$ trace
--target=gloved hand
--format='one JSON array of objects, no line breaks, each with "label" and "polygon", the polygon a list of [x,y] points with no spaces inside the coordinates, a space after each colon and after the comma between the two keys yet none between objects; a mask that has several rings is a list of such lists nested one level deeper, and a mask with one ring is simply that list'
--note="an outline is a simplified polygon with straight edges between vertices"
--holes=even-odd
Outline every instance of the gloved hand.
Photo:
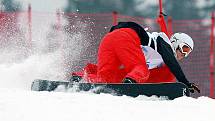
[{"label": "gloved hand", "polygon": [[199,94],[200,92],[200,90],[197,85],[193,83],[190,83],[187,85],[191,93],[194,93],[196,90]]},{"label": "gloved hand", "polygon": [[123,81],[123,83],[136,83],[136,81],[130,78],[126,77]]},{"label": "gloved hand", "polygon": [[80,82],[82,78],[83,77],[76,75],[72,75],[72,76],[69,81],[73,83],[74,82]]}]

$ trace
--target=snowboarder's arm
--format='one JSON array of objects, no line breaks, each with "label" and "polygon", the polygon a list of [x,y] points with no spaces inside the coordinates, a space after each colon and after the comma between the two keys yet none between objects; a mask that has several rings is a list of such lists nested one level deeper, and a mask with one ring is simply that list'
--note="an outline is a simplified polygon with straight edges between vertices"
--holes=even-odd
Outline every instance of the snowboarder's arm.
[{"label": "snowboarder's arm", "polygon": [[169,68],[176,78],[177,80],[187,85],[189,84],[189,82],[186,78],[185,75],[182,70],[179,64],[174,55],[170,45],[163,40],[160,36],[157,37],[157,41],[158,51],[160,55],[161,55],[164,62]]},{"label": "snowboarder's arm", "polygon": [[164,60],[164,63],[168,66],[170,70],[179,82],[181,82],[187,85],[190,89],[195,90],[199,92],[200,92],[199,88],[197,86],[193,86],[195,85],[194,83],[190,83],[185,76],[185,75],[182,70],[180,66],[173,53],[172,49],[169,44],[165,42],[162,38],[158,36],[157,40],[158,46],[158,51],[161,55],[163,60]]}]

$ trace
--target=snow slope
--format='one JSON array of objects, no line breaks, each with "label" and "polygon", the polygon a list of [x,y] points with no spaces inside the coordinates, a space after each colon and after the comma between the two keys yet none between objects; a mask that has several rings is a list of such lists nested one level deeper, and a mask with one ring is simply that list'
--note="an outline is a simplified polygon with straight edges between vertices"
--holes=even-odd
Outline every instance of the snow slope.
[{"label": "snow slope", "polygon": [[[62,50],[47,54],[38,53],[28,57],[24,60],[15,63],[3,63],[3,60],[16,55],[16,50],[14,50],[14,54],[6,56],[1,53],[0,56],[1,63],[0,64],[0,121],[215,121],[215,116],[213,116],[215,109],[215,100],[207,97],[200,97],[197,99],[186,97],[182,97],[171,101],[161,98],[140,96],[136,98],[133,98],[125,96],[118,97],[107,94],[93,94],[89,92],[83,92],[79,93],[73,92],[69,93],[59,92],[36,92],[30,91],[30,86],[32,81],[39,78],[44,79],[56,80],[64,78],[65,73],[62,68]],[[79,43],[70,43],[76,48],[81,48],[81,49],[77,51],[69,46],[69,50],[73,50],[73,54],[75,58],[68,58],[71,60],[75,60],[78,56],[75,55],[80,53],[83,45]],[[88,40],[86,36],[78,33],[72,35],[74,42],[83,42],[79,40]],[[42,35],[37,35],[37,40],[43,42]],[[45,48],[43,44],[39,43],[37,48]],[[35,27],[39,29],[46,27],[38,27],[39,25]],[[42,31],[39,33],[46,33]]]},{"label": "snow slope", "polygon": [[164,100],[161,98],[140,96],[136,98],[129,97],[125,96],[118,97],[107,94],[94,94],[87,92],[75,93],[53,92],[35,92],[27,90],[2,88],[0,90],[0,121],[214,121],[215,119],[213,115],[215,111],[215,100],[205,97],[201,97],[197,99],[186,97],[182,97],[171,101],[169,100]]},{"label": "snow slope", "polygon": [[187,97],[183,97],[170,101],[163,98],[139,96],[140,97],[135,98],[124,96],[119,97],[106,94],[93,94],[89,92],[83,92],[79,93],[75,92],[36,92],[30,91],[31,80],[32,81],[37,78],[56,79],[61,78],[59,67],[56,60],[54,59],[55,55],[42,55],[38,56],[34,55],[20,63],[8,64],[0,64],[0,121],[215,121],[215,116],[213,116],[215,109],[215,100],[207,97],[200,97],[197,99]]}]

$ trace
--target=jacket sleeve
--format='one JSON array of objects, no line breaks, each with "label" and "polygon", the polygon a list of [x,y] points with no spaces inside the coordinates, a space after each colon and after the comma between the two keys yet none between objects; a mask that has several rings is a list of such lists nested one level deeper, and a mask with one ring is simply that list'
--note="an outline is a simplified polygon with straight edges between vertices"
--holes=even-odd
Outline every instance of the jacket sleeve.
[{"label": "jacket sleeve", "polygon": [[168,67],[172,73],[176,78],[178,81],[183,83],[187,85],[189,85],[190,84],[182,70],[180,66],[173,53],[171,46],[167,43],[159,36],[157,38],[157,49],[159,50],[157,50],[160,55],[161,55],[164,62]]},{"label": "jacket sleeve", "polygon": [[134,80],[138,83],[144,83],[149,77],[149,72],[148,67],[147,67],[145,58],[144,54],[141,49],[140,45],[141,44],[137,42],[140,40],[136,40],[129,35],[129,34],[125,32],[121,32],[121,36],[122,35],[118,40],[117,38],[117,42],[115,45],[115,53],[116,53],[118,58],[122,64],[123,68],[124,67],[127,74],[126,77],[128,77]]}]

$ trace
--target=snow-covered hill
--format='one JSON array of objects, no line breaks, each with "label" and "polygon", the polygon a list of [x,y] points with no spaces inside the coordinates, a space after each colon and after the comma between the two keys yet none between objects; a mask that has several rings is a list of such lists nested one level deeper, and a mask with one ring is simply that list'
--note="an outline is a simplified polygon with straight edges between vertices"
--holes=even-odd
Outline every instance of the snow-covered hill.
[{"label": "snow-covered hill", "polygon": [[165,100],[161,98],[140,96],[136,98],[129,97],[125,96],[118,97],[107,94],[94,94],[87,92],[75,93],[53,92],[35,92],[27,90],[2,88],[0,90],[0,121],[214,121],[215,119],[214,115],[215,109],[215,100],[205,97],[201,97],[197,99],[186,97],[182,97],[171,101],[169,100]]},{"label": "snow-covered hill", "polygon": [[56,92],[34,92],[30,90],[31,81],[36,78],[56,79],[61,77],[59,67],[55,59],[56,55],[42,55],[38,56],[33,56],[20,63],[8,64],[0,64],[0,121],[215,121],[214,111],[215,113],[215,100],[207,97],[201,97],[197,99],[187,97],[183,97],[170,101],[162,98],[142,96],[135,98],[124,96],[119,97],[106,94],[93,94],[89,92],[74,93]]},{"label": "snow-covered hill", "polygon": [[[36,92],[30,91],[30,86],[32,81],[37,78],[55,80],[60,79],[64,77],[64,72],[61,68],[62,61],[58,58],[59,53],[56,53],[40,55],[33,55],[18,63],[0,63],[0,121],[215,121],[214,111],[215,113],[215,100],[207,97],[200,97],[197,99],[186,97],[182,97],[171,101],[161,98],[140,96],[135,98],[124,96],[119,97],[106,94],[93,94],[89,92],[81,92],[79,93],[75,92],[71,93],[59,92]],[[0,56],[1,59],[6,58]]]}]

